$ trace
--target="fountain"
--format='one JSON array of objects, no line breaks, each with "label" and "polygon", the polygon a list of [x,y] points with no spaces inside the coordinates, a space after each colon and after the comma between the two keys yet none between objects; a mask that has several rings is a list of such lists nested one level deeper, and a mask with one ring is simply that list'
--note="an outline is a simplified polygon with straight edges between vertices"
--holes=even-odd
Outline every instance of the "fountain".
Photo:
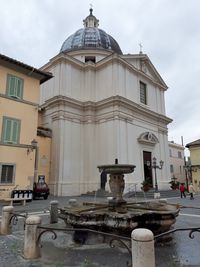
[{"label": "fountain", "polygon": [[104,165],[98,166],[100,172],[104,171],[106,174],[110,174],[110,177],[109,184],[112,195],[112,196],[109,201],[109,210],[111,211],[115,211],[119,213],[126,213],[127,209],[126,204],[127,203],[123,198],[124,186],[125,188],[124,174],[132,173],[135,169],[135,165],[122,164],[118,164],[118,159],[115,159],[115,164],[109,165]]},{"label": "fountain", "polygon": [[[86,228],[130,237],[132,230],[136,228],[146,228],[152,230],[156,234],[169,230],[176,220],[179,210],[175,205],[170,204],[165,201],[157,200],[138,202],[128,202],[123,199],[123,194],[125,183],[124,178],[124,174],[133,173],[136,165],[122,164],[118,164],[118,160],[116,159],[114,164],[97,166],[100,172],[104,171],[105,173],[110,175],[109,184],[112,197],[110,197],[103,202],[99,203],[95,202],[91,203],[85,202],[78,205],[68,206],[60,209],[60,213],[59,217],[64,220],[67,226],[71,226],[75,228]],[[84,238],[84,243],[89,237],[87,234],[87,238]]]}]

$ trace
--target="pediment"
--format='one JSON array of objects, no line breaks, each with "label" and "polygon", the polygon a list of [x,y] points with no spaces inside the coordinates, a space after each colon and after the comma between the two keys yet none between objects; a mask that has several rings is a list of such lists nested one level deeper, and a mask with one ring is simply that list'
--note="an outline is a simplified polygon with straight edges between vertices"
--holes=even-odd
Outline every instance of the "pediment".
[{"label": "pediment", "polygon": [[149,58],[146,54],[138,54],[134,55],[126,55],[121,57],[125,60],[125,61],[133,66],[147,77],[148,77],[156,83],[162,86],[165,90],[168,88],[166,84],[158,72],[155,67],[152,63]]},{"label": "pediment", "polygon": [[140,62],[141,67],[141,71],[145,73],[145,74],[149,76],[156,81],[166,87],[167,87],[167,86],[162,78],[154,66],[151,62],[149,58],[147,59],[141,59],[141,64]]},{"label": "pediment", "polygon": [[158,138],[155,136],[156,135],[150,132],[145,132],[141,134],[138,138],[138,142],[141,143],[150,145],[154,145],[153,146],[157,144],[158,142],[159,144],[159,142]]}]

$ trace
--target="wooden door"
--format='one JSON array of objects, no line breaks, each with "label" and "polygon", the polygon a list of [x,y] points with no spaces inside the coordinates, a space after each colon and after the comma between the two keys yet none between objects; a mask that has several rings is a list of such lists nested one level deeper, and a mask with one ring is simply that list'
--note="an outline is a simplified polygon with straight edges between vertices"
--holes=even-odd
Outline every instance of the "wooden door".
[{"label": "wooden door", "polygon": [[148,180],[151,184],[152,185],[153,185],[152,176],[152,172],[151,163],[152,161],[151,156],[151,152],[145,151],[143,151],[143,156],[144,172],[144,180]]}]

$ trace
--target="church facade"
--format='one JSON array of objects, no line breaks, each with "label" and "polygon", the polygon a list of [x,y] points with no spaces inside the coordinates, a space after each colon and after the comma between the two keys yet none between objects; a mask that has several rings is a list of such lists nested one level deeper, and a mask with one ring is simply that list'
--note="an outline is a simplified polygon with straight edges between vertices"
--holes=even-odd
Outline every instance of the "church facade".
[{"label": "church facade", "polygon": [[99,28],[99,22],[90,10],[90,14],[84,21],[84,28],[78,30],[66,39],[59,53],[40,69],[52,73],[54,78],[41,85],[41,94],[40,107],[42,116],[41,125],[52,129],[51,166],[49,184],[52,193],[57,196],[76,195],[100,189],[100,174],[96,166],[104,164],[114,164],[116,157],[121,164],[127,163],[136,165],[134,173],[125,176],[125,191],[130,191],[133,187],[140,191],[142,181],[148,179],[155,186],[154,172],[152,168],[152,160],[155,156],[159,164],[160,160],[165,161],[162,170],[157,170],[158,189],[164,189],[169,188],[170,174],[169,164],[168,131],[167,126],[172,120],[166,116],[164,96],[167,86],[145,53],[124,55],[114,38]]}]

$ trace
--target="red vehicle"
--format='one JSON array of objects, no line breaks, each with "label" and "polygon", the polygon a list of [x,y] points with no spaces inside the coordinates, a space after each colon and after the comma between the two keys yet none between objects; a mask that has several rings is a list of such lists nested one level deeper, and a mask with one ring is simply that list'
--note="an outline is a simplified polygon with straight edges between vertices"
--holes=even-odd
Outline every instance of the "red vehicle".
[{"label": "red vehicle", "polygon": [[49,195],[50,191],[48,186],[45,182],[43,183],[38,183],[40,182],[36,183],[36,181],[33,186],[33,199],[39,198],[42,197],[45,199],[47,199]]}]

